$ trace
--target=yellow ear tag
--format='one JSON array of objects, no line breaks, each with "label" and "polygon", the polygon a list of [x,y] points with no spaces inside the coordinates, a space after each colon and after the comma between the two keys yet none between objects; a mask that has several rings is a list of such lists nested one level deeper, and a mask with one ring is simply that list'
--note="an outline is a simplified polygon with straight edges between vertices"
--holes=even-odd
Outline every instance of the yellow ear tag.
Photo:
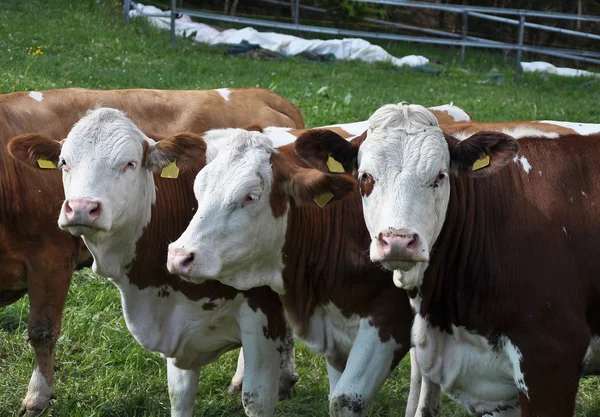
[{"label": "yellow ear tag", "polygon": [[176,162],[174,161],[162,169],[161,174],[160,176],[164,178],[174,179],[178,178],[179,173],[180,169],[176,166]]},{"label": "yellow ear tag", "polygon": [[475,171],[485,167],[489,165],[490,163],[490,157],[491,156],[487,155],[486,156],[475,161],[472,167],[472,171]]},{"label": "yellow ear tag", "polygon": [[344,173],[345,171],[342,164],[329,155],[328,158],[326,162],[328,168],[330,172],[335,173]]},{"label": "yellow ear tag", "polygon": [[326,192],[315,197],[314,200],[319,206],[319,207],[323,208],[334,196],[334,194],[330,192]]},{"label": "yellow ear tag", "polygon": [[39,159],[37,161],[39,167],[43,169],[56,169],[56,167],[55,163],[49,160]]}]

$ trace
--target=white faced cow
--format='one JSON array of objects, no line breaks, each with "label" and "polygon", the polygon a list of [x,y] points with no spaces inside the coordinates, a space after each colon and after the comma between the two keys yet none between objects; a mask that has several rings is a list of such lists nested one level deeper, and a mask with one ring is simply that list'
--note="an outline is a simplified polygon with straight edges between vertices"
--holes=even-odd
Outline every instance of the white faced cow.
[{"label": "white faced cow", "polygon": [[[165,267],[167,244],[182,232],[196,208],[192,187],[193,177],[204,164],[204,159],[194,159],[197,150],[206,151],[209,140],[190,133],[155,142],[144,134],[120,110],[101,108],[90,112],[75,125],[64,141],[60,142],[38,135],[24,135],[14,139],[10,145],[12,154],[33,165],[40,159],[52,161],[62,170],[65,198],[58,221],[60,227],[77,236],[82,236],[94,258],[93,271],[110,278],[120,290],[124,315],[128,328],[137,341],[148,350],[159,352],[167,357],[169,391],[173,416],[192,416],[200,367],[214,361],[227,351],[243,345],[245,365],[242,388],[242,398],[245,411],[250,416],[272,416],[277,397],[281,358],[286,330],[281,304],[275,293],[265,287],[242,292],[213,281],[198,285],[187,283],[168,273]],[[293,365],[293,357],[288,357],[282,370],[282,381],[290,388],[297,379]],[[178,179],[165,179],[155,174],[174,161],[183,172]]]},{"label": "white faced cow", "polygon": [[597,253],[600,236],[600,136],[564,135],[549,139],[540,134],[515,139],[505,134],[491,131],[478,132],[461,141],[443,133],[434,117],[420,105],[386,105],[372,115],[366,139],[349,144],[341,138],[324,142],[316,135],[299,138],[295,150],[313,166],[323,171],[328,156],[344,162],[346,170],[356,169],[366,222],[371,238],[370,258],[394,272],[394,284],[407,290],[416,313],[412,339],[421,373],[467,410],[478,415],[518,415],[530,417],[573,417],[580,374],[600,370],[600,258]]}]

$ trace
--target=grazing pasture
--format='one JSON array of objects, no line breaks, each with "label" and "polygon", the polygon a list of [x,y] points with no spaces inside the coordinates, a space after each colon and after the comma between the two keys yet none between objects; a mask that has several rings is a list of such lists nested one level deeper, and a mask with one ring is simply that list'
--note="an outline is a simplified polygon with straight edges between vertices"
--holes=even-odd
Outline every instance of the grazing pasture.
[{"label": "grazing pasture", "polygon": [[[598,104],[600,82],[590,79],[571,79],[532,74],[524,74],[519,85],[512,84],[513,62],[502,55],[468,50],[465,62],[458,60],[458,50],[406,44],[384,45],[395,55],[420,54],[437,63],[433,72],[354,62],[316,62],[303,59],[259,60],[225,56],[226,48],[214,48],[180,40],[175,48],[169,48],[167,33],[160,32],[139,20],[127,25],[122,24],[121,5],[116,0],[53,0],[4,0],[0,9],[0,92],[76,87],[108,89],[126,88],[199,89],[258,86],[272,89],[297,104],[303,110],[307,127],[365,119],[382,104],[401,101],[413,102],[429,106],[452,102],[468,111],[474,119],[483,121],[545,119],[600,123]],[[75,274],[65,311],[62,335],[57,345],[55,387],[58,397],[47,416],[164,416],[170,413],[164,359],[143,349],[127,331],[121,311],[118,291],[108,280],[97,277],[87,269]],[[29,303],[26,298],[0,311],[0,417],[15,415],[25,394],[34,354],[27,343],[26,321]],[[298,343],[297,362],[300,378],[294,399],[278,404],[277,416],[326,416],[328,386],[324,361]],[[225,390],[234,371],[237,352],[233,352],[201,371],[198,395],[202,400],[195,411],[197,416],[242,416],[240,396],[227,396]],[[370,416],[403,416],[409,382],[409,362],[405,359],[392,375],[376,398]],[[589,417],[600,416],[600,378],[582,379],[576,416]],[[444,398],[439,416],[467,416],[465,412]]]}]

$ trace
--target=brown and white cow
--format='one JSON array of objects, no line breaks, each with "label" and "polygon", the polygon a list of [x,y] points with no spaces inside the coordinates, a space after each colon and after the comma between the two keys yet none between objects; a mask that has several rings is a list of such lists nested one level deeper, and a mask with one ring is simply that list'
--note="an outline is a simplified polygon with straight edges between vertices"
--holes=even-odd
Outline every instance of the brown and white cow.
[{"label": "brown and white cow", "polygon": [[[64,195],[59,173],[55,171],[43,172],[32,170],[9,157],[5,147],[10,137],[35,131],[57,139],[65,138],[74,123],[88,111],[102,104],[125,110],[146,134],[156,139],[163,139],[180,131],[193,131],[202,132],[211,128],[246,125],[259,122],[262,126],[271,125],[286,126],[294,128],[303,127],[301,115],[293,105],[278,95],[264,89],[231,89],[196,91],[128,90],[101,91],[82,89],[65,89],[36,92],[26,92],[0,95],[0,307],[12,303],[27,293],[30,299],[29,340],[35,351],[35,368],[20,414],[36,415],[46,408],[53,393],[53,349],[60,332],[62,313],[72,275],[84,246],[81,240],[57,229],[56,220]],[[150,289],[164,286],[140,275],[139,280],[141,286]],[[185,297],[193,301],[195,297],[185,292]],[[170,297],[165,297],[156,305],[161,305]],[[163,294],[173,294],[175,290],[167,290]]]},{"label": "brown and white cow", "polygon": [[[221,146],[217,155],[207,158],[210,162],[200,171],[193,188],[200,205],[188,228],[179,239],[170,245],[168,269],[193,282],[216,280],[236,288],[246,290],[266,284],[280,293],[286,315],[296,334],[311,350],[325,357],[330,384],[330,415],[335,416],[362,416],[366,414],[372,398],[400,360],[410,348],[410,329],[412,314],[408,300],[404,293],[393,285],[390,274],[369,261],[366,250],[370,240],[362,218],[360,198],[353,198],[319,208],[313,199],[317,195],[331,188],[331,180],[337,182],[341,177],[309,174],[305,164],[295,156],[292,145],[274,148],[268,134],[238,130]],[[333,193],[346,193],[355,188],[354,180],[348,178]]]},{"label": "brown and white cow", "polygon": [[322,168],[328,155],[344,162],[346,171],[357,169],[365,219],[371,237],[370,258],[394,272],[394,284],[407,290],[416,313],[412,337],[420,370],[428,380],[441,385],[443,391],[472,413],[508,416],[572,417],[580,374],[599,372],[600,360],[600,259],[596,253],[600,231],[600,185],[596,179],[600,176],[600,135],[550,135],[522,136],[519,140],[500,132],[486,131],[475,133],[461,141],[441,130],[436,120],[420,105],[387,105],[373,114],[365,139],[349,144],[340,137],[326,142],[315,135],[298,141],[295,150],[314,166]]}]

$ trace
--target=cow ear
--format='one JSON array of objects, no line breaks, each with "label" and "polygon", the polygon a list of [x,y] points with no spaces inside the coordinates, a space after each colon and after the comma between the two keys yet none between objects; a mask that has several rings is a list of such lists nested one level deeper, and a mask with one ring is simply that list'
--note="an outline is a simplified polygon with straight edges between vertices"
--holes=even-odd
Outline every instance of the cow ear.
[{"label": "cow ear", "polygon": [[169,174],[164,176],[175,179],[179,170],[197,172],[201,170],[206,164],[206,151],[207,147],[205,142],[203,136],[189,132],[182,132],[151,145],[147,142],[144,143],[144,153],[143,166],[154,172],[164,171],[169,166],[169,170],[177,170],[175,175]]},{"label": "cow ear", "polygon": [[274,174],[273,178],[276,191],[274,198],[282,202],[286,197],[292,199],[298,206],[307,205],[318,205],[322,207],[332,199],[341,199],[351,192],[357,189],[357,182],[353,177],[346,175],[327,174],[316,169],[300,167],[288,164],[281,155],[275,154],[271,160]]},{"label": "cow ear", "polygon": [[519,148],[516,140],[510,136],[499,132],[485,131],[475,134],[464,140],[460,141],[452,136],[446,135],[446,139],[448,144],[451,160],[451,167],[463,174],[475,176],[484,176],[492,174],[496,172],[516,157]]},{"label": "cow ear", "polygon": [[250,124],[244,128],[244,130],[249,131],[256,131],[262,133],[263,133],[263,128],[260,126],[256,124]]},{"label": "cow ear", "polygon": [[338,173],[348,172],[352,173],[356,168],[358,149],[362,141],[356,143],[347,141],[335,132],[325,129],[313,129],[305,132],[298,137],[294,143],[295,150],[299,157],[305,161],[308,165],[327,173],[331,172]]},{"label": "cow ear", "polygon": [[11,139],[8,144],[8,152],[14,158],[32,167],[39,169],[53,169],[57,167],[61,149],[61,143],[55,140],[37,133],[30,133],[17,136]]}]

